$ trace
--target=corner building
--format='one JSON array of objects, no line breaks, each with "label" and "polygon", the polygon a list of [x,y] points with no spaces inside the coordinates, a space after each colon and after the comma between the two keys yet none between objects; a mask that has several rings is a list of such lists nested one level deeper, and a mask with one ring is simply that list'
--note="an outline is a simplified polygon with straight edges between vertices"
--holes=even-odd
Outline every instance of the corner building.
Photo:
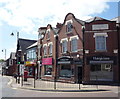
[{"label": "corner building", "polygon": [[87,20],[85,24],[85,31],[84,35],[85,39],[84,38],[85,44],[85,54],[84,73],[84,82],[89,83],[97,82],[98,83],[109,83],[118,82],[119,78],[118,74],[120,71],[119,72],[118,59],[118,45],[117,32],[116,23],[115,21],[111,21],[98,17],[94,17],[94,18]]}]

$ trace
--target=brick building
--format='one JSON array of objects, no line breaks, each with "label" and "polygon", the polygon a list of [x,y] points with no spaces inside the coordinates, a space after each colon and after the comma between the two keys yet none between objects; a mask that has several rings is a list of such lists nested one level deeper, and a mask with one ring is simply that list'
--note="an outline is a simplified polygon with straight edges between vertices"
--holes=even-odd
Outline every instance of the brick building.
[{"label": "brick building", "polygon": [[86,21],[85,26],[84,40],[85,42],[85,55],[84,74],[84,82],[89,82],[94,81],[99,82],[101,81],[102,83],[109,82],[118,82],[119,77],[118,74],[120,71],[119,72],[118,59],[118,42],[117,35],[116,22],[114,21],[110,21],[99,17],[95,17]]},{"label": "brick building", "polygon": [[85,83],[97,81],[114,82],[118,82],[119,78],[118,74],[120,71],[119,72],[118,57],[118,38],[117,36],[119,32],[117,32],[116,23],[115,21],[110,21],[99,17],[95,17],[90,19],[86,21],[83,21],[76,18],[72,13],[68,13],[65,18],[63,24],[58,23],[54,29],[49,23],[46,27],[40,27],[38,31],[39,32],[38,47],[38,57],[37,55],[38,63],[38,69],[39,73],[38,74],[39,78],[46,80],[55,80],[55,77],[57,81],[75,83],[81,83],[81,82]]},{"label": "brick building", "polygon": [[15,74],[16,72],[16,65],[17,67],[16,62],[15,52],[11,52],[10,57],[8,63],[8,75],[12,75],[11,76]]},{"label": "brick building", "polygon": [[82,80],[82,71],[83,67],[82,66],[83,50],[83,35],[82,30],[84,23],[83,21],[76,18],[75,17],[72,13],[68,13],[65,18],[62,26],[58,33],[58,50],[57,48],[58,52],[58,56],[57,69],[58,81],[68,82],[75,83],[73,82],[78,82]]},{"label": "brick building", "polygon": [[[42,42],[41,39],[39,39],[38,44],[39,45],[41,44],[42,45],[40,50],[39,48],[38,51],[38,55],[39,53],[40,55],[39,50],[41,51],[41,55],[37,57],[41,59],[38,60],[42,63],[40,69],[40,75],[41,79],[48,80],[54,80],[55,75],[56,71],[55,72],[56,68],[56,35],[58,30],[56,29],[58,28],[53,28],[49,23],[46,28],[40,28],[41,32],[42,36],[43,34]],[[43,33],[42,31],[43,29]]]}]

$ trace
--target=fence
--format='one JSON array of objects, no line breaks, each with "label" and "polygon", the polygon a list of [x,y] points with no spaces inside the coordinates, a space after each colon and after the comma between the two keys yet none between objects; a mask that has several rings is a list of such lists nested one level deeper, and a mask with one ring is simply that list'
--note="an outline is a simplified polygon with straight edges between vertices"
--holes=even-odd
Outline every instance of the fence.
[{"label": "fence", "polygon": [[[87,85],[75,83],[67,83],[55,81],[46,81],[41,79],[37,79],[37,80],[33,78],[27,78],[27,81],[24,81],[21,77],[21,85],[24,87],[35,88],[43,90],[71,90],[69,91],[74,90],[98,90],[99,88],[97,84],[93,85],[94,84],[87,84]],[[96,78],[96,82],[98,78],[97,76],[93,78]]]}]

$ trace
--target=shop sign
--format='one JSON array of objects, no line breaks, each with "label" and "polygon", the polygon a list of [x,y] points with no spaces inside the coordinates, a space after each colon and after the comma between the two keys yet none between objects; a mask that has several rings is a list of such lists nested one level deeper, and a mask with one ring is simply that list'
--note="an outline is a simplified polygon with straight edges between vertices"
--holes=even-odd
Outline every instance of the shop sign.
[{"label": "shop sign", "polygon": [[90,56],[92,57],[87,57],[87,64],[100,63],[111,63],[116,64],[116,59],[118,59],[114,56]]},{"label": "shop sign", "polygon": [[92,30],[97,30],[108,29],[108,24],[94,24],[96,25],[92,25]]},{"label": "shop sign", "polygon": [[75,59],[77,60],[73,60],[73,64],[80,65],[82,65],[82,60]]},{"label": "shop sign", "polygon": [[62,57],[58,59],[58,64],[71,64],[73,59],[68,57]]},{"label": "shop sign", "polygon": [[42,61],[42,65],[52,65],[52,58],[43,58]]}]

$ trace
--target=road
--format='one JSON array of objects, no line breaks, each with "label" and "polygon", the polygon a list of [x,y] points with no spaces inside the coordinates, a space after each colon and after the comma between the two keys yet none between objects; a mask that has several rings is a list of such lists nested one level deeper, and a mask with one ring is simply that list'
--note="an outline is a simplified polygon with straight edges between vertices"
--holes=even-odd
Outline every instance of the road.
[{"label": "road", "polygon": [[[105,91],[103,92],[104,91],[98,92],[56,92],[42,91],[28,90],[24,89],[20,89],[10,88],[12,87],[8,86],[8,83],[10,79],[6,76],[0,76],[0,79],[2,79],[2,97],[118,97],[118,94],[115,90],[114,88],[113,91]],[[1,86],[1,81],[0,84]]]}]

